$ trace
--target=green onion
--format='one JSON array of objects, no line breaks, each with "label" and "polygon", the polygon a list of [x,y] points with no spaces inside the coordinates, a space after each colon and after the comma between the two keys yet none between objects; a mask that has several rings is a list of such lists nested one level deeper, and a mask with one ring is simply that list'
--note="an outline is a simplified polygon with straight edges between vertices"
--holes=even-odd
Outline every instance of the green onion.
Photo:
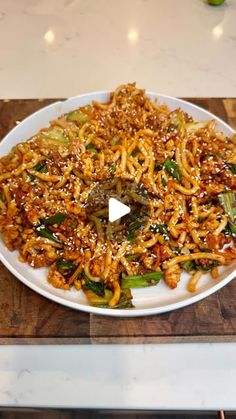
[{"label": "green onion", "polygon": [[3,203],[5,201],[5,197],[4,194],[0,194],[0,199]]},{"label": "green onion", "polygon": [[70,121],[74,121],[78,122],[83,123],[87,122],[90,118],[88,114],[85,113],[78,109],[73,111],[69,113],[68,113],[67,117]]},{"label": "green onion", "polygon": [[105,290],[104,283],[102,282],[97,282],[91,279],[86,275],[84,271],[83,270],[81,276],[83,277],[84,281],[84,285],[83,287],[92,291],[97,295],[103,297],[105,294]]},{"label": "green onion", "polygon": [[150,227],[150,231],[155,232],[153,233],[158,233],[162,234],[165,240],[169,240],[170,239],[167,229],[167,225],[165,224],[152,224]]},{"label": "green onion", "polygon": [[50,225],[59,224],[63,222],[67,216],[65,213],[57,212],[59,213],[54,214],[54,215],[43,220],[43,224],[46,225]]},{"label": "green onion", "polygon": [[76,269],[76,265],[70,261],[64,260],[66,259],[58,259],[56,262],[56,264],[57,270],[64,276],[72,275],[73,273]]},{"label": "green onion", "polygon": [[228,193],[223,193],[218,196],[219,201],[229,219],[231,223],[235,224],[236,214],[236,194],[232,192],[226,192]]},{"label": "green onion", "polygon": [[138,259],[140,255],[141,254],[134,254],[132,255],[125,255],[125,257],[126,259],[131,261],[134,260]]},{"label": "green onion", "polygon": [[160,280],[163,274],[163,273],[159,271],[160,272],[152,272],[141,275],[131,275],[123,277],[121,283],[121,287],[122,289],[133,288],[139,288],[151,286],[156,285]]},{"label": "green onion", "polygon": [[161,176],[161,181],[163,186],[167,186],[167,182],[165,178],[163,177],[165,176]]},{"label": "green onion", "polygon": [[227,166],[234,175],[236,175],[236,164],[230,163],[226,163]]},{"label": "green onion", "polygon": [[128,232],[127,237],[128,241],[133,242],[135,242],[136,231],[138,230],[144,225],[144,221],[137,219],[129,224],[128,228]]},{"label": "green onion", "polygon": [[90,151],[97,152],[97,149],[96,149],[94,144],[91,142],[86,145],[86,150]]},{"label": "green onion", "polygon": [[179,111],[177,114],[175,111],[170,115],[171,121],[169,129],[170,128],[169,132],[172,129],[176,129],[182,126],[184,122],[184,117],[183,112]]},{"label": "green onion", "polygon": [[185,271],[189,273],[190,272],[194,270],[196,270],[196,264],[194,260],[191,260],[187,261],[181,262],[181,266]]},{"label": "green onion", "polygon": [[209,271],[213,268],[217,266],[218,266],[218,262],[216,260],[212,260],[208,265],[203,265],[205,266],[198,264],[196,264],[197,268],[200,270],[205,271]]},{"label": "green onion", "polygon": [[74,229],[76,228],[78,224],[77,221],[75,221],[75,220],[71,222],[70,226],[73,230]]},{"label": "green onion", "polygon": [[44,162],[40,162],[36,164],[33,168],[33,170],[37,171],[41,173],[48,173],[48,171],[46,167],[45,168],[45,164]]},{"label": "green onion", "polygon": [[113,309],[124,309],[133,308],[134,306],[132,302],[132,295],[130,289],[124,289],[120,291],[122,292],[121,293],[119,301],[116,305],[111,307]]},{"label": "green onion", "polygon": [[160,163],[156,161],[154,165],[154,170],[158,170],[158,171],[162,169],[163,168],[163,164]]},{"label": "green onion", "polygon": [[234,224],[230,222],[228,222],[231,233],[231,234],[234,238],[236,235],[236,228],[235,224]]},{"label": "green onion", "polygon": [[44,237],[55,242],[59,244],[62,244],[61,240],[57,237],[55,233],[52,232],[43,225],[41,225],[36,228],[36,229],[38,233],[41,237]]},{"label": "green onion", "polygon": [[186,129],[187,133],[192,133],[194,134],[201,129],[207,128],[207,125],[208,127],[210,121],[206,120],[208,121],[193,122],[189,122],[185,124]]},{"label": "green onion", "polygon": [[171,160],[166,160],[164,164],[164,168],[166,172],[170,174],[171,176],[177,180],[180,180],[180,170],[178,165],[175,161]]},{"label": "green onion", "polygon": [[92,306],[103,308],[107,308],[108,306],[108,304],[111,299],[113,295],[112,291],[108,289],[105,289],[103,297],[98,295],[90,289],[85,289],[84,291],[87,298],[89,302]]},{"label": "green onion", "polygon": [[47,139],[59,144],[66,145],[68,144],[68,139],[65,137],[64,132],[62,128],[57,126],[55,126],[50,128],[46,131],[43,131],[42,134],[43,136],[47,138]]}]

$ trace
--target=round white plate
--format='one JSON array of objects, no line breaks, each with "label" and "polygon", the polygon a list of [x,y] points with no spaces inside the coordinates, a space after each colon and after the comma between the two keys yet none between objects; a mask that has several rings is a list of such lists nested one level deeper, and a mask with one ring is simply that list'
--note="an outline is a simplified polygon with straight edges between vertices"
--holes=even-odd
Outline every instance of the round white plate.
[{"label": "round white plate", "polygon": [[[218,279],[214,280],[208,275],[204,275],[201,279],[197,291],[194,295],[189,293],[186,288],[188,279],[188,275],[183,273],[182,277],[177,289],[173,290],[169,289],[162,280],[157,286],[136,290],[132,290],[135,308],[131,309],[121,310],[98,308],[89,306],[83,293],[75,290],[65,291],[58,289],[52,287],[46,280],[47,272],[47,268],[34,269],[18,261],[18,251],[9,252],[0,238],[0,258],[4,265],[21,281],[35,291],[44,296],[56,302],[72,308],[88,312],[112,316],[122,316],[127,317],[148,315],[166,312],[172,310],[183,307],[198,301],[212,294],[221,288],[235,277],[236,262],[229,266],[220,268],[220,275]],[[110,96],[110,92],[96,92],[70,98],[62,102],[57,102],[42,109],[27,118],[18,125],[4,138],[0,144],[0,156],[6,155],[14,145],[27,139],[38,132],[39,129],[49,125],[49,121],[57,118],[62,114],[90,103],[94,100],[102,102],[106,102]],[[215,119],[217,123],[217,130],[221,131],[228,135],[232,135],[234,132],[227,124],[217,117],[210,113],[194,105],[179,99],[163,95],[151,93],[146,94],[152,99],[158,98],[158,102],[167,104],[171,110],[179,107],[192,116],[194,120],[198,121],[203,120]]]}]

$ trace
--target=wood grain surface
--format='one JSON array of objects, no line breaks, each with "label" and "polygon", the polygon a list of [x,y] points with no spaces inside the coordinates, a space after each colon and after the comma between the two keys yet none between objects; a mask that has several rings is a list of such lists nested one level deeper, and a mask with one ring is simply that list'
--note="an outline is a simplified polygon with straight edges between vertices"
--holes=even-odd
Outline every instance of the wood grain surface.
[{"label": "wood grain surface", "polygon": [[[78,344],[83,343],[97,344],[102,343],[147,343],[170,342],[191,342],[236,341],[236,281],[234,280],[218,292],[211,296],[193,305],[166,314],[137,318],[113,318],[88,314],[70,309],[50,301],[34,292],[19,281],[0,263],[0,344],[7,344],[27,343],[31,344],[74,343]],[[55,101],[47,99],[45,100],[20,100],[0,101],[0,138],[2,139],[16,123],[42,107]],[[236,99],[208,98],[188,98],[187,100],[209,110],[227,122],[236,130]]]}]

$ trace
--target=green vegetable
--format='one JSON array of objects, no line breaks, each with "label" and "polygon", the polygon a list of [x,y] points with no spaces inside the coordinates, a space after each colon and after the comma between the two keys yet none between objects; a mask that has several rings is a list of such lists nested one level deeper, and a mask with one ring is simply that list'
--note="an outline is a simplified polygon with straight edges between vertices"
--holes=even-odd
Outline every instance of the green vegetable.
[{"label": "green vegetable", "polygon": [[127,239],[131,242],[135,242],[136,231],[140,229],[144,224],[144,221],[137,219],[129,224],[128,228],[128,232]]},{"label": "green vegetable", "polygon": [[71,121],[77,121],[84,124],[86,122],[90,119],[89,115],[85,113],[78,109],[77,109],[73,111],[69,113],[68,112],[67,118]]},{"label": "green vegetable", "polygon": [[236,174],[236,164],[230,163],[226,163],[228,167],[235,176]]},{"label": "green vegetable", "polygon": [[139,288],[151,286],[156,285],[162,277],[163,273],[159,271],[160,272],[152,272],[141,275],[131,275],[123,277],[121,283],[121,287],[122,289],[133,288]]},{"label": "green vegetable", "polygon": [[154,170],[158,170],[158,171],[162,169],[163,168],[163,164],[160,163],[156,161],[154,165]]},{"label": "green vegetable", "polygon": [[138,259],[140,255],[141,254],[134,254],[132,255],[125,255],[125,257],[126,259],[131,261],[134,260]]},{"label": "green vegetable", "polygon": [[59,224],[63,222],[67,216],[65,213],[57,212],[59,213],[54,214],[54,215],[43,220],[43,224],[46,225],[50,225]]},{"label": "green vegetable", "polygon": [[44,237],[55,242],[59,244],[62,244],[61,240],[57,237],[55,233],[52,232],[47,228],[43,225],[41,225],[36,228],[36,229],[38,233],[41,237]]},{"label": "green vegetable", "polygon": [[171,176],[177,180],[180,180],[180,170],[178,165],[175,161],[171,160],[166,160],[164,164],[164,168],[166,172],[170,174]]},{"label": "green vegetable", "polygon": [[57,270],[64,276],[72,275],[73,273],[76,269],[76,265],[70,261],[64,260],[66,259],[58,259],[56,262],[56,264]]},{"label": "green vegetable", "polygon": [[229,224],[228,222],[230,230],[232,234],[232,236],[234,236],[235,238],[236,234],[236,225],[232,223],[229,222]]},{"label": "green vegetable", "polygon": [[122,309],[133,308],[134,306],[132,302],[132,295],[130,289],[123,289],[121,292],[120,299],[118,303],[114,306],[113,306],[110,308],[117,309]]},{"label": "green vegetable", "polygon": [[5,201],[5,197],[4,194],[0,194],[0,199],[3,203]]},{"label": "green vegetable", "polygon": [[163,235],[164,238],[167,242],[170,238],[167,230],[167,225],[165,224],[154,224],[150,226],[150,230],[155,233],[159,233]]},{"label": "green vegetable", "polygon": [[97,152],[97,150],[95,146],[92,142],[88,143],[86,146],[86,150],[90,151]]},{"label": "green vegetable", "polygon": [[167,186],[167,182],[165,178],[162,176],[161,177],[161,181],[163,186]]},{"label": "green vegetable", "polygon": [[223,4],[225,0],[208,0],[208,3],[209,5],[218,6]]},{"label": "green vegetable", "polygon": [[48,173],[48,171],[46,167],[45,168],[45,164],[44,162],[40,162],[36,164],[33,168],[33,170],[37,171],[41,173]]},{"label": "green vegetable", "polygon": [[136,212],[127,217],[129,221],[130,221],[128,225],[127,233],[127,239],[131,242],[135,242],[136,231],[140,229],[145,223],[143,219],[140,217],[142,217],[141,212],[141,208],[139,207],[137,207]]},{"label": "green vegetable", "polygon": [[70,225],[72,229],[75,229],[76,228],[78,224],[77,221],[72,221]]},{"label": "green vegetable", "polygon": [[86,289],[85,292],[87,298],[89,302],[92,306],[94,306],[102,308],[107,308],[108,306],[108,304],[111,299],[113,295],[112,291],[108,289],[105,289],[104,294],[104,296],[100,296],[95,293],[91,290],[90,289]]},{"label": "green vegetable", "polygon": [[97,282],[91,279],[86,275],[84,271],[83,270],[81,276],[83,277],[84,281],[84,285],[83,287],[92,291],[97,295],[101,297],[104,297],[105,293],[105,289],[104,284],[103,282]]},{"label": "green vegetable", "polygon": [[85,292],[87,299],[92,306],[94,306],[102,308],[119,309],[133,308],[132,299],[132,295],[130,291],[131,290],[126,289],[121,291],[120,299],[118,303],[114,306],[109,306],[109,302],[112,298],[113,294],[111,290],[107,289],[105,289],[104,294],[104,296],[99,296],[95,293],[89,289],[85,290]]},{"label": "green vegetable", "polygon": [[181,127],[183,125],[184,121],[184,117],[183,112],[181,112],[181,111],[177,113],[175,112],[170,115],[171,121],[169,129],[169,132],[172,129],[177,129]]},{"label": "green vegetable", "polygon": [[185,124],[185,126],[187,133],[195,133],[201,129],[203,129],[207,127],[209,123],[208,119],[207,121],[193,122],[189,122]]},{"label": "green vegetable", "polygon": [[232,226],[233,231],[236,226],[236,193],[231,192],[227,192],[219,195],[218,198],[220,203],[229,219],[229,223],[231,229]]},{"label": "green vegetable", "polygon": [[43,131],[42,133],[43,137],[45,137],[49,140],[59,144],[66,145],[68,144],[68,140],[64,134],[64,132],[62,128],[57,126],[55,126],[50,128],[46,131]]},{"label": "green vegetable", "polygon": [[196,270],[196,264],[194,260],[191,260],[187,261],[181,262],[181,265],[184,270],[189,273],[190,272],[194,270]]},{"label": "green vegetable", "polygon": [[197,264],[196,263],[197,268],[203,271],[209,271],[213,268],[217,266],[218,266],[218,262],[216,260],[212,260],[208,265],[204,265],[204,266]]}]

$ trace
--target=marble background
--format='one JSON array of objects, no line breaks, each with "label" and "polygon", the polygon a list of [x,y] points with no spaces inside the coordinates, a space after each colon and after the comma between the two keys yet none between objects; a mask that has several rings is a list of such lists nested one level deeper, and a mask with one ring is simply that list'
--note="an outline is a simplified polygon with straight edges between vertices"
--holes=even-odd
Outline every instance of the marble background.
[{"label": "marble background", "polygon": [[222,7],[210,7],[205,0],[19,0],[0,0],[0,98],[67,97],[81,93],[99,90],[114,89],[119,83],[136,81],[138,85],[152,91],[177,96],[236,96],[236,0],[227,0]]}]

